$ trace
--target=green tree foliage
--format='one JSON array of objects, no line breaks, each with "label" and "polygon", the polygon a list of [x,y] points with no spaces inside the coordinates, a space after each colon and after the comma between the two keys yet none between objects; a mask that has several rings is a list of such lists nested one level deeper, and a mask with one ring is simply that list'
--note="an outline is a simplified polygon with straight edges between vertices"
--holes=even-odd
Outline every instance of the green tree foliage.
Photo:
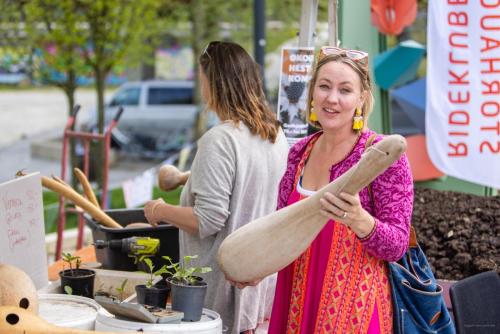
[{"label": "green tree foliage", "polygon": [[24,13],[23,9],[24,1],[12,0],[0,0],[0,46],[4,49],[16,54],[27,50],[19,50],[23,47],[27,47],[27,43],[25,43],[24,32],[22,27],[22,23],[24,20]]},{"label": "green tree foliage", "polygon": [[[1,4],[2,10],[2,22],[8,22],[8,27],[13,28],[6,31],[16,38],[8,41],[11,46],[26,55],[30,55],[30,72],[38,74],[41,80],[59,88],[64,92],[68,102],[68,115],[70,115],[75,105],[75,92],[77,88],[77,76],[88,73],[79,51],[85,42],[81,36],[82,27],[78,25],[75,2],[68,0],[29,0],[21,1],[3,0]],[[70,148],[70,159],[72,167],[76,167],[75,144],[71,141]],[[55,81],[53,75],[56,72],[62,75]],[[72,184],[76,185],[75,179]],[[35,59],[32,54],[36,54]]]},{"label": "green tree foliage", "polygon": [[[92,70],[95,80],[95,85],[97,97],[97,116],[99,133],[103,133],[104,127],[104,94],[106,86],[106,78],[114,68],[122,63],[125,58],[138,61],[140,57],[156,46],[155,36],[157,36],[160,23],[157,16],[158,12],[158,2],[154,0],[72,0],[76,6],[79,25],[83,27],[82,35],[85,42],[82,52],[84,61]],[[96,166],[101,166],[104,159],[103,141],[101,142],[97,155],[92,158],[96,160]],[[98,177],[98,181],[102,188],[102,178]],[[102,170],[96,170],[99,177]]]}]

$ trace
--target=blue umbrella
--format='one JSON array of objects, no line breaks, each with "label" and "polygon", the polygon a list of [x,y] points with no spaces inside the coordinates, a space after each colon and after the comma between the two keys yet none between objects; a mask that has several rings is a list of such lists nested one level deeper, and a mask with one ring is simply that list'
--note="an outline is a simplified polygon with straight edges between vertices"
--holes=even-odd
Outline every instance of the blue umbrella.
[{"label": "blue umbrella", "polygon": [[426,96],[426,79],[425,77],[393,90],[391,91],[391,95],[394,101],[399,105],[401,109],[415,125],[420,131],[420,133],[425,133],[425,118]]},{"label": "blue umbrella", "polygon": [[374,57],[374,72],[376,84],[387,90],[404,84],[415,79],[418,68],[425,53],[425,48],[420,44],[412,40],[408,40],[400,43],[395,47],[388,50]]}]

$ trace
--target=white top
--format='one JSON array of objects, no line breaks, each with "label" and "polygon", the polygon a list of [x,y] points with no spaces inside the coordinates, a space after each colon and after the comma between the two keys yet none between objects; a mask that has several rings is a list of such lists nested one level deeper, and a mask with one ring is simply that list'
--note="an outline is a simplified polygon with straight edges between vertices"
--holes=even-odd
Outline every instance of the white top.
[{"label": "white top", "polygon": [[302,174],[299,179],[299,181],[296,188],[298,193],[299,193],[305,196],[309,197],[315,194],[317,192],[315,191],[309,190],[302,187]]}]

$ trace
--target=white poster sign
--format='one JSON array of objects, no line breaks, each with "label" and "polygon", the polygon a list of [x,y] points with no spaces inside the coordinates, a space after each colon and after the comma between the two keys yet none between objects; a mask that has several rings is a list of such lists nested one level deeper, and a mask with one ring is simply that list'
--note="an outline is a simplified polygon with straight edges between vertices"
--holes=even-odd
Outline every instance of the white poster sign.
[{"label": "white poster sign", "polygon": [[154,173],[153,169],[149,169],[140,175],[130,180],[125,181],[123,184],[124,200],[125,198],[126,207],[129,208],[137,207],[152,199],[152,192],[154,184]]},{"label": "white poster sign", "polygon": [[13,265],[21,269],[29,275],[33,281],[37,289],[44,287],[48,284],[48,275],[47,260],[45,244],[45,231],[43,213],[43,205],[41,179],[39,173],[35,173],[0,184],[0,262]]},{"label": "white poster sign", "polygon": [[314,63],[314,48],[304,47],[306,48],[286,48],[282,49],[282,53],[280,79],[278,103],[278,118],[281,123],[289,144],[292,145],[302,138],[307,136],[308,126],[306,118],[306,109],[308,89],[308,83],[311,77],[312,68]]},{"label": "white poster sign", "polygon": [[431,160],[440,170],[449,175],[468,181],[500,189],[500,2],[483,0],[479,1],[457,0],[428,1],[428,35],[426,129],[427,147]]}]

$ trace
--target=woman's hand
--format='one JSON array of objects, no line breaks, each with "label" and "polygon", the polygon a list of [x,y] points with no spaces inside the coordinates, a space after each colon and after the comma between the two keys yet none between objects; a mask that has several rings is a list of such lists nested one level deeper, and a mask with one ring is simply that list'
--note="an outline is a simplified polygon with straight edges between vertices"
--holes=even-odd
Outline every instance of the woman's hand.
[{"label": "woman's hand", "polygon": [[332,194],[333,193],[326,192],[320,200],[320,203],[322,207],[321,214],[330,219],[334,220],[343,224],[350,228],[360,238],[367,236],[373,229],[375,225],[375,220],[366,210],[362,208],[358,194],[352,195],[345,193],[340,193],[338,197]]},{"label": "woman's hand", "polygon": [[228,279],[228,280],[230,283],[232,285],[238,288],[238,289],[242,289],[248,286],[255,286],[259,284],[263,279],[258,279],[251,282],[239,282],[233,281]]},{"label": "woman's hand", "polygon": [[160,199],[148,201],[145,205],[144,208],[144,214],[147,220],[151,225],[156,227],[160,221],[165,220],[163,219],[157,215],[155,215],[155,211],[158,212],[158,206],[160,206],[164,204],[166,204],[163,199],[159,198]]}]

